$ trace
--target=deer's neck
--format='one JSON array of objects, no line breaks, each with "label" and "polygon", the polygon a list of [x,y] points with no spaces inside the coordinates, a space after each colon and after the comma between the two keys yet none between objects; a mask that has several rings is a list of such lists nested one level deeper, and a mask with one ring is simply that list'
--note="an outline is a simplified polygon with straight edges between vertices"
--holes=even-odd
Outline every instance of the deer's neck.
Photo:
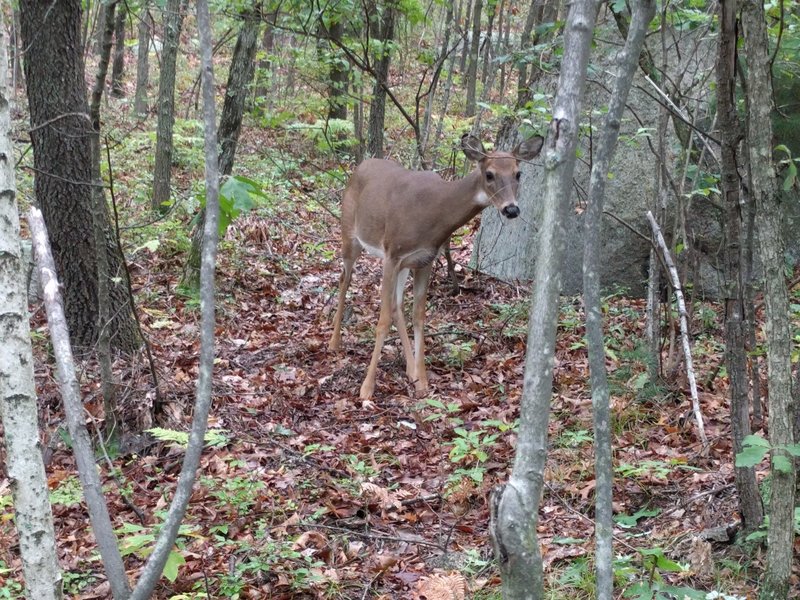
[{"label": "deer's neck", "polygon": [[444,233],[445,238],[474,217],[491,203],[480,185],[481,171],[476,169],[463,178],[446,184],[446,192],[439,200],[440,205],[438,213],[441,217],[440,225]]}]

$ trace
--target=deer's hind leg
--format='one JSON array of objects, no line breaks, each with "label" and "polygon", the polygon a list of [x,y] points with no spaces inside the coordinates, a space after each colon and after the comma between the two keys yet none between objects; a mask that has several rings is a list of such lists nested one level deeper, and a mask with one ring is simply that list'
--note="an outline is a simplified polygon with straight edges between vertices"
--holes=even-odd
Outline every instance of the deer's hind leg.
[{"label": "deer's hind leg", "polygon": [[330,351],[338,351],[341,346],[341,327],[347,291],[351,282],[354,265],[362,251],[362,247],[358,240],[354,238],[349,239],[343,236],[342,249],[342,255],[343,267],[339,282],[339,287],[337,307],[333,323],[333,332],[328,346]]},{"label": "deer's hind leg", "polygon": [[405,284],[409,273],[409,269],[403,267],[398,274],[395,286],[395,293],[393,309],[395,316],[395,324],[403,347],[406,363],[406,371],[407,375],[412,381],[415,380],[415,367],[414,356],[407,329],[403,307],[403,300]]},{"label": "deer's hind leg", "polygon": [[413,284],[413,311],[412,320],[414,335],[415,375],[415,388],[418,395],[426,393],[428,388],[427,376],[425,362],[425,351],[424,326],[427,294],[432,268],[432,263],[424,267],[415,270]]}]

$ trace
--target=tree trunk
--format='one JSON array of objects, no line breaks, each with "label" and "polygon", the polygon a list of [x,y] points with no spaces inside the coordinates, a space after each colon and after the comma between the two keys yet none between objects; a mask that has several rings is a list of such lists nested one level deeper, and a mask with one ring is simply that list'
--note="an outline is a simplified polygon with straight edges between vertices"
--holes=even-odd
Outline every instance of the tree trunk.
[{"label": "tree trunk", "polygon": [[396,11],[393,4],[385,4],[379,20],[375,27],[375,38],[380,44],[380,52],[376,62],[374,71],[375,79],[368,123],[367,154],[372,157],[383,158],[384,154],[383,146],[386,100],[386,91],[384,86],[388,86],[388,79],[391,55],[390,45],[394,38],[395,16]]},{"label": "tree trunk", "polygon": [[147,115],[148,111],[148,104],[147,97],[149,81],[149,52],[151,43],[152,17],[149,11],[149,2],[145,1],[140,10],[138,29],[137,72],[136,85],[134,101],[134,111],[137,116],[142,117]]},{"label": "tree trunk", "polygon": [[[274,49],[275,35],[275,23],[278,17],[278,9],[264,17],[265,23],[264,30],[261,42],[261,47],[263,55],[258,61],[256,75],[255,98],[263,98],[268,96],[268,87],[267,82],[273,77],[272,68],[272,57]],[[262,104],[256,103],[257,108]]]},{"label": "tree trunk", "polygon": [[204,440],[211,401],[214,358],[215,310],[215,270],[219,216],[219,189],[218,154],[215,124],[214,86],[210,19],[206,0],[197,0],[197,22],[200,38],[204,133],[205,180],[208,215],[204,237],[200,297],[200,346],[199,369],[191,431],[176,489],[166,518],[138,582],[129,600],[149,600],[160,578],[173,547],[189,502],[204,446]]},{"label": "tree trunk", "polygon": [[[91,155],[92,128],[88,115],[87,94],[80,42],[81,2],[74,0],[45,4],[30,0],[20,2],[23,39],[27,50],[25,66],[34,156],[36,198],[45,218],[61,282],[64,287],[65,306],[72,342],[76,347],[89,348],[97,341],[98,295],[93,227]],[[115,308],[111,329],[112,343],[117,349],[132,350],[137,348],[139,340],[134,321],[122,254],[117,244],[108,213],[104,211],[100,225],[105,233],[110,272],[117,281],[110,290],[111,303]]]},{"label": "tree trunk", "polygon": [[329,76],[328,89],[328,112],[327,119],[338,119],[343,120],[347,119],[347,90],[349,82],[349,66],[346,59],[338,48],[336,41],[341,44],[344,31],[344,25],[340,20],[331,24],[326,33],[327,37],[332,40],[328,49]]},{"label": "tree trunk", "polygon": [[592,162],[588,203],[584,227],[585,237],[583,272],[584,301],[586,316],[586,333],[591,380],[595,445],[596,494],[595,527],[596,549],[596,587],[598,600],[613,600],[613,516],[612,501],[613,481],[610,395],[606,369],[600,282],[603,208],[606,182],[618,140],[620,124],[649,23],[655,15],[655,0],[641,0],[636,6],[624,48],[618,60],[619,66],[600,137]]},{"label": "tree trunk", "polygon": [[[0,346],[0,418],[5,432],[6,468],[12,491],[15,521],[19,539],[19,549],[25,580],[27,597],[44,600],[60,600],[62,596],[62,579],[59,566],[52,513],[49,501],[47,479],[43,462],[39,435],[37,402],[26,290],[23,273],[19,220],[13,162],[14,152],[10,137],[11,123],[10,113],[12,92],[6,67],[0,70],[0,290],[0,332],[3,342]],[[7,66],[7,39],[4,12],[0,11],[0,65]]]},{"label": "tree trunk", "polygon": [[[222,177],[231,174],[242,123],[248,88],[253,79],[255,68],[255,58],[261,21],[253,11],[247,11],[241,15],[241,24],[230,67],[223,108],[221,115],[217,136],[220,145],[219,162],[219,170]],[[205,218],[205,209],[201,208],[197,222],[192,235],[192,243],[181,284],[191,289],[198,289],[199,283],[202,243]]]},{"label": "tree trunk", "polygon": [[[524,106],[530,97],[530,92],[527,87],[528,83],[528,64],[526,60],[522,59],[519,65],[518,72],[517,95],[517,108]],[[528,12],[520,41],[520,51],[525,50],[531,42],[531,39],[537,13],[536,6],[542,0],[531,0],[531,5]]]},{"label": "tree trunk", "polygon": [[488,97],[490,90],[486,89],[489,80],[490,70],[494,76],[494,68],[492,61],[494,51],[492,43],[492,37],[497,8],[496,4],[490,1],[487,5],[488,20],[486,36],[484,43],[483,61],[482,68],[481,82],[484,89],[483,93],[484,97]]},{"label": "tree trunk", "polygon": [[123,85],[125,59],[125,35],[126,31],[127,3],[123,2],[117,7],[114,24],[114,52],[112,70],[112,88],[111,92],[112,96],[120,98],[125,96]]},{"label": "tree trunk", "polygon": [[164,212],[171,197],[171,174],[173,143],[173,130],[175,114],[174,97],[177,56],[183,19],[183,11],[187,0],[168,0],[164,16],[164,36],[160,70],[158,98],[158,114],[154,163],[152,209],[157,212]]},{"label": "tree trunk", "polygon": [[[466,0],[466,7],[463,14],[465,15],[465,21],[463,30],[461,31],[463,40],[462,49],[459,65],[459,72],[463,74],[466,70],[470,49],[470,45],[467,41],[466,32],[470,30],[471,17],[472,13],[472,4],[473,0]],[[465,0],[459,0],[459,5],[457,21],[460,22],[462,3]]]},{"label": "tree trunk", "polygon": [[[503,10],[506,5],[506,1],[502,0],[500,10],[498,30],[498,40],[496,52],[496,56],[502,56],[508,53],[512,16],[512,8],[509,4],[507,11]],[[500,66],[499,95],[502,99],[505,95],[506,79],[506,73],[507,61],[503,61]]]},{"label": "tree trunk", "polygon": [[472,19],[472,37],[470,47],[467,71],[465,78],[466,90],[466,95],[465,116],[469,117],[475,115],[476,109],[476,100],[477,70],[479,57],[481,24],[481,17],[483,6],[483,0],[474,0]]},{"label": "tree trunk", "polygon": [[785,251],[781,221],[780,200],[777,188],[775,167],[772,157],[772,97],[771,66],[763,3],[756,0],[746,0],[742,5],[742,20],[746,58],[747,102],[747,137],[751,179],[749,187],[757,210],[756,219],[759,241],[759,252],[764,272],[764,289],[769,397],[769,435],[773,455],[772,470],[772,486],[769,509],[767,565],[760,591],[761,600],[786,599],[789,591],[794,533],[795,470],[785,448],[793,442],[793,400],[791,390],[791,354],[792,346],[788,294],[783,270]]},{"label": "tree trunk", "polygon": [[[422,150],[421,154],[427,155],[427,150],[429,145],[431,120],[433,116],[434,104],[438,82],[444,62],[447,60],[450,49],[451,30],[454,16],[454,7],[452,2],[447,4],[444,24],[443,39],[438,57],[435,62],[433,79],[427,100],[425,108],[421,133],[422,138],[420,145]],[[433,168],[433,165],[429,164],[426,168]]]},{"label": "tree trunk", "polygon": [[561,265],[566,244],[565,227],[569,210],[581,110],[592,34],[599,3],[595,0],[576,0],[570,4],[566,25],[562,69],[543,159],[546,171],[542,199],[544,207],[530,315],[518,439],[513,469],[508,484],[494,490],[491,503],[492,515],[490,530],[503,582],[504,597],[508,600],[543,598],[543,573],[540,548],[537,537],[538,510],[543,490],[547,443],[548,422],[553,381],[553,361],[561,279]]},{"label": "tree trunk", "polygon": [[[724,223],[725,243],[724,251],[725,309],[725,360],[730,381],[731,415],[734,455],[742,451],[744,438],[751,433],[748,392],[749,388],[746,349],[746,331],[744,321],[744,287],[742,283],[742,214],[740,202],[740,184],[737,159],[741,130],[735,104],[736,18],[735,0],[723,0],[719,5],[719,20],[720,24],[719,53],[716,67],[717,77],[717,117],[721,139],[721,192],[725,215]],[[763,512],[754,467],[740,467],[735,469],[736,483],[744,530],[747,534],[758,528],[763,521]]]}]

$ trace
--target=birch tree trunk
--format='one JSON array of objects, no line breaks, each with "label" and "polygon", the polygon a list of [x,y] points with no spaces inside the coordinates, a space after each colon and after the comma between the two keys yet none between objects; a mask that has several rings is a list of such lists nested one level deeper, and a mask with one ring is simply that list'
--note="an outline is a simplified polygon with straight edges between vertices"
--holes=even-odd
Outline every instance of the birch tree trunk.
[{"label": "birch tree trunk", "polygon": [[19,221],[14,174],[14,153],[9,134],[11,127],[10,112],[12,91],[9,86],[7,64],[7,42],[4,13],[0,11],[0,81],[0,290],[0,338],[4,341],[0,346],[0,415],[5,433],[6,467],[13,494],[15,522],[19,537],[19,546],[26,586],[26,597],[30,600],[60,600],[62,596],[62,579],[58,561],[53,521],[46,475],[41,452],[29,319],[20,245]]},{"label": "birch tree trunk", "polygon": [[114,600],[125,600],[129,592],[128,581],[104,496],[92,447],[83,412],[83,405],[65,318],[59,284],[42,213],[33,206],[28,213],[28,218],[37,266],[41,280],[49,330],[57,369],[57,378],[82,488],[94,534]]},{"label": "birch tree trunk", "polygon": [[770,443],[773,449],[772,466],[772,486],[769,511],[767,566],[760,590],[761,600],[786,599],[789,591],[794,533],[795,468],[784,447],[793,443],[793,402],[791,386],[791,352],[792,346],[788,294],[783,270],[785,253],[775,167],[772,156],[772,93],[771,68],[763,3],[757,0],[746,0],[742,5],[742,22],[746,57],[747,103],[747,144],[751,170],[750,190],[755,203],[760,256],[764,271],[764,303],[765,307],[768,379],[768,418]]},{"label": "birch tree trunk", "polygon": [[598,600],[611,600],[613,596],[613,516],[612,501],[613,479],[611,432],[610,396],[605,363],[605,353],[600,293],[600,269],[602,237],[602,227],[605,187],[618,139],[620,124],[649,23],[655,15],[655,0],[642,0],[636,4],[624,48],[618,59],[618,70],[597,148],[593,158],[585,225],[585,241],[583,267],[584,302],[586,315],[586,332],[591,380],[595,445],[596,497],[595,522],[596,556],[596,588]]},{"label": "birch tree trunk", "polygon": [[490,531],[503,582],[504,597],[508,600],[543,598],[543,570],[537,534],[538,510],[543,490],[549,416],[553,377],[553,362],[561,280],[560,267],[566,244],[564,226],[568,216],[580,118],[592,32],[599,4],[596,0],[577,0],[570,4],[566,25],[563,57],[558,90],[544,154],[545,175],[542,199],[544,206],[529,324],[518,442],[513,469],[508,483],[494,490],[491,503],[492,515]]}]

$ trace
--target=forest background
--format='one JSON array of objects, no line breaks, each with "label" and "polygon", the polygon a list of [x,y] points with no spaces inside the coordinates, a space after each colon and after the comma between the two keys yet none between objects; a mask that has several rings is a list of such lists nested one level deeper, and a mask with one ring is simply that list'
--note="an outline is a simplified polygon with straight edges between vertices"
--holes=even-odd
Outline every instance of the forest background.
[{"label": "forest background", "polygon": [[[634,19],[626,2],[575,3],[599,12],[594,22],[577,145],[574,185],[560,187],[570,212],[556,229],[568,231],[565,260],[541,266],[550,154],[523,166],[520,224],[504,224],[489,211],[454,234],[447,260],[437,260],[428,300],[429,396],[416,398],[395,339],[386,346],[374,399],[357,399],[377,320],[381,265],[364,259],[357,269],[341,354],[326,350],[338,278],[339,197],[356,162],[378,155],[457,179],[470,170],[458,146],[468,131],[503,150],[536,133],[554,138],[571,20],[566,5],[544,1],[211,3],[207,45],[203,45],[202,3],[169,2],[21,3],[3,8],[3,32],[10,52],[4,88],[9,121],[17,199],[23,212],[36,200],[48,229],[77,367],[79,393],[124,577],[134,582],[156,546],[183,462],[202,370],[201,246],[216,192],[205,146],[213,129],[220,181],[213,401],[197,480],[153,598],[231,598],[500,597],[515,597],[492,551],[502,547],[489,516],[519,446],[527,352],[531,353],[531,275],[547,267],[569,287],[583,262],[582,229],[593,204],[589,178],[598,159],[617,66]],[[794,507],[797,412],[790,382],[772,379],[796,365],[799,316],[796,231],[798,8],[795,2],[749,3],[737,14],[729,2],[658,2],[635,61],[634,87],[619,126],[620,146],[610,168],[599,303],[613,465],[612,530],[615,558],[608,566],[616,593],[628,597],[798,597],[800,574],[792,559],[800,516]],[[604,597],[594,539],[602,475],[594,473],[597,393],[585,320],[589,301],[574,289],[558,299],[552,382],[546,381],[549,448],[536,524],[547,597]],[[36,412],[52,513],[58,564],[51,576],[70,598],[122,597],[89,524],[73,448],[80,445],[61,401],[58,342],[50,340],[37,282],[24,251],[8,251],[29,290]],[[0,473],[0,597],[22,597],[25,545],[18,540],[20,502],[11,460],[11,386],[2,389],[6,472]],[[762,204],[752,170],[771,179],[777,259],[766,261]],[[783,559],[762,517],[772,508],[788,506],[788,569],[773,575]],[[757,82],[748,26],[762,24],[771,80]],[[220,119],[203,113],[202,50],[217,81],[208,91]],[[673,279],[646,216],[648,209],[664,231],[675,266]],[[754,134],[770,131],[765,152]]]}]

